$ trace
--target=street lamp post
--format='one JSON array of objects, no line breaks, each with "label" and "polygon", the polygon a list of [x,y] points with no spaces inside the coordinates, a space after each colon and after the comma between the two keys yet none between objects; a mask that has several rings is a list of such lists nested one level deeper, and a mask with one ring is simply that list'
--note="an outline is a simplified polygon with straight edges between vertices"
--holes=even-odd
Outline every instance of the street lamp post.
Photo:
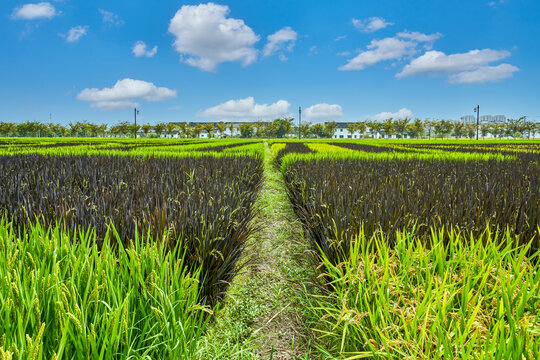
[{"label": "street lamp post", "polygon": [[137,137],[137,128],[136,130],[137,122],[137,115],[139,112],[140,111],[136,109],[138,108],[134,108],[134,126],[135,124],[134,133],[135,140]]},{"label": "street lamp post", "polygon": [[301,137],[301,107],[299,107],[299,116],[298,131],[298,136],[300,140]]},{"label": "street lamp post", "polygon": [[477,124],[476,131],[476,140],[480,139],[479,138],[479,105],[478,105],[474,108],[474,112],[476,112],[477,116],[477,122],[476,126]]}]

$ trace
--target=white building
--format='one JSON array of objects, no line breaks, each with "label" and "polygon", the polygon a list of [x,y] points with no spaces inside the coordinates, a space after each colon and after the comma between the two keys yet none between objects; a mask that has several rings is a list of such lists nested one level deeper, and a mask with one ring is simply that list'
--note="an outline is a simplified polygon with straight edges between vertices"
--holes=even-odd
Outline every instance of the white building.
[{"label": "white building", "polygon": [[[506,122],[506,116],[504,115],[483,115],[479,117],[479,119],[480,123],[501,124],[507,123]],[[461,116],[461,121],[467,123],[476,123],[477,119],[478,118],[474,115],[464,115],[466,116]]]},{"label": "white building", "polygon": [[[363,138],[367,135],[372,135],[376,140],[383,136],[378,132],[372,134],[369,127],[366,127],[366,131],[362,133],[358,130],[352,133],[349,130],[349,124],[352,123],[344,122],[339,122],[335,124],[338,125],[337,126],[332,137],[334,139],[359,139]],[[391,136],[394,137],[396,136]]]},{"label": "white building", "polygon": [[460,117],[461,122],[468,123],[476,123],[476,116],[474,115],[465,115]]},{"label": "white building", "polygon": [[502,124],[506,123],[506,116],[502,115],[482,115],[484,116],[480,116],[480,122],[485,123],[498,124]]}]

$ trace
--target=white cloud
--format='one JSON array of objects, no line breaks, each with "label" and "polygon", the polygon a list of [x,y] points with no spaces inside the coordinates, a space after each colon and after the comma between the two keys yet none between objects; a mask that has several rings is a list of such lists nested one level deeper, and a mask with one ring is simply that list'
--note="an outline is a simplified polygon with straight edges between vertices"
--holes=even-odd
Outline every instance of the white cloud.
[{"label": "white cloud", "polygon": [[397,34],[397,36],[401,38],[415,41],[421,43],[425,43],[423,48],[429,49],[427,50],[431,49],[433,43],[441,37],[442,37],[442,34],[438,32],[430,35],[425,34],[418,32],[411,32],[405,31]]},{"label": "white cloud", "polygon": [[311,46],[309,50],[310,55],[314,55],[318,54],[318,47],[314,45],[315,46]]},{"label": "white cloud", "polygon": [[397,119],[411,118],[414,117],[412,111],[406,108],[402,108],[396,112],[382,112],[368,117],[369,119],[377,121],[382,121],[386,120],[390,118]]},{"label": "white cloud", "polygon": [[463,71],[473,70],[490,63],[496,61],[509,57],[510,51],[501,51],[489,49],[482,50],[472,50],[466,53],[461,53],[448,55],[439,51],[428,51],[423,55],[411,61],[410,64],[406,65],[402,71],[396,75],[398,78],[407,76],[422,75],[430,75],[451,74]]},{"label": "white cloud", "polygon": [[47,2],[41,2],[34,4],[26,4],[20,7],[15,9],[13,13],[12,18],[16,19],[20,19],[31,20],[43,18],[49,19],[59,14],[51,3]]},{"label": "white cloud", "polygon": [[150,50],[147,49],[147,45],[142,41],[138,41],[134,46],[132,50],[133,54],[137,57],[143,57],[141,56],[149,57],[153,57],[157,52],[158,47],[156,46],[155,46]]},{"label": "white cloud", "polygon": [[[229,7],[212,3],[193,6],[187,5],[182,6],[171,20],[169,26],[169,32],[175,36],[174,46],[181,55],[181,60],[190,65],[206,71],[216,71],[219,64],[224,62],[240,61],[245,67],[257,59],[257,51],[254,46],[260,39],[249,26],[245,25],[244,21],[240,19],[228,18]],[[189,56],[184,59],[184,55]]]},{"label": "white cloud", "polygon": [[272,104],[256,104],[253,97],[247,97],[247,98],[236,100],[231,100],[210,108],[198,114],[199,117],[206,118],[213,118],[221,120],[233,119],[252,120],[272,120],[276,118],[290,116],[290,108],[291,104],[288,101],[280,100]]},{"label": "white cloud", "polygon": [[347,35],[340,35],[342,36],[338,36],[333,40],[337,42],[338,41],[339,41],[343,40],[347,38]]},{"label": "white cloud", "polygon": [[144,81],[126,78],[118,81],[112,88],[105,88],[101,89],[93,88],[87,88],[83,90],[77,95],[77,99],[92,102],[92,107],[97,107],[106,110],[122,109],[137,106],[136,99],[141,99],[154,102],[167,100],[176,97],[176,90],[172,90],[164,87],[156,87],[153,83]]},{"label": "white cloud", "polygon": [[87,26],[75,26],[69,30],[66,37],[66,41],[69,42],[77,42],[82,36],[86,35],[87,32],[89,27]]},{"label": "white cloud", "polygon": [[124,25],[125,23],[124,21],[119,18],[119,16],[111,12],[107,11],[103,9],[98,9],[99,12],[102,16],[102,22],[111,26],[115,26],[119,27]]},{"label": "white cloud", "polygon": [[337,104],[320,103],[309,107],[304,110],[306,120],[317,121],[330,121],[335,120],[343,116],[343,111],[341,106]]},{"label": "white cloud", "polygon": [[377,31],[393,24],[394,23],[386,22],[384,18],[376,17],[371,17],[371,18],[360,20],[353,18],[352,21],[353,25],[360,31],[368,33]]},{"label": "white cloud", "polygon": [[417,51],[418,43],[424,43],[424,47],[428,49],[431,48],[433,42],[442,36],[440,33],[427,35],[419,32],[405,32],[398,33],[395,37],[390,37],[379,40],[372,40],[367,47],[368,50],[360,52],[356,57],[348,61],[349,62],[338,69],[343,70],[362,70],[379,62],[389,60],[400,60],[405,57],[414,55]]},{"label": "white cloud", "polygon": [[[290,52],[292,51],[295,45],[297,38],[298,33],[291,29],[293,28],[287,26],[283,28],[275,33],[268,36],[267,39],[267,43],[264,48],[263,53],[264,56],[269,56],[274,54],[279,51],[284,49]],[[281,61],[286,61],[286,58],[282,53],[280,57]],[[285,58],[285,60],[282,59]]]},{"label": "white cloud", "polygon": [[513,73],[519,71],[518,67],[508,64],[501,64],[497,66],[483,66],[471,71],[465,71],[450,75],[449,80],[452,83],[478,83],[495,82],[500,81],[513,76]]},{"label": "white cloud", "polygon": [[416,51],[417,42],[399,39],[395,37],[390,37],[379,40],[372,40],[370,44],[367,46],[368,50],[361,52],[354,58],[348,61],[348,63],[340,67],[339,70],[362,70],[379,62],[387,60],[395,60],[400,59],[407,55],[413,55]]}]

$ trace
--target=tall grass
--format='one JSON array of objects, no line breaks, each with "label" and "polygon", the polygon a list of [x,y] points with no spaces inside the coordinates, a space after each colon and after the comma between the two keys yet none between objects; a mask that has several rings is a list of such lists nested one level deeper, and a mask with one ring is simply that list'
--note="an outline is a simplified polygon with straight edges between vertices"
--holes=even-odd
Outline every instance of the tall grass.
[{"label": "tall grass", "polygon": [[388,240],[380,233],[368,238],[363,232],[352,242],[350,254],[337,264],[322,253],[323,276],[333,291],[317,298],[313,307],[313,314],[318,321],[316,330],[321,334],[323,351],[327,357],[352,359],[369,358],[396,359],[537,359],[540,352],[540,273],[538,269],[539,254],[527,255],[530,251],[530,244],[520,246],[508,233],[495,235],[487,231],[478,238],[465,237],[454,229],[447,230],[433,231],[430,241],[420,240],[406,233],[399,234],[394,247],[390,249]]},{"label": "tall grass", "polygon": [[196,356],[197,344],[209,322],[211,310],[198,304],[200,294],[199,269],[190,273],[183,264],[183,250],[179,248],[167,249],[164,242],[144,243],[137,238],[125,249],[114,232],[106,235],[99,250],[93,233],[77,231],[70,236],[57,228],[46,229],[38,224],[16,233],[13,226],[2,219],[0,223],[0,279],[0,359],[118,359],[137,358],[170,359],[191,359]]}]

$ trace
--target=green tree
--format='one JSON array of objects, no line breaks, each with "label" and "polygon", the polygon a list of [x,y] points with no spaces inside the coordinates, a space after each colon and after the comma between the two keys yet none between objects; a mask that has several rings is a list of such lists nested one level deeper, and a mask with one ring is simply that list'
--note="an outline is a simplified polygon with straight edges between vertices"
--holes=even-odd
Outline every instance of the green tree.
[{"label": "green tree", "polygon": [[491,132],[491,128],[492,128],[491,124],[486,123],[482,123],[480,127],[480,131],[482,135],[482,138],[485,139],[486,135]]},{"label": "green tree", "polygon": [[89,128],[90,136],[95,137],[98,135],[99,131],[99,125],[95,124],[89,124]]},{"label": "green tree", "polygon": [[407,131],[410,137],[412,138],[416,138],[422,136],[424,132],[424,123],[419,118],[415,118],[414,121],[407,126]]},{"label": "green tree", "polygon": [[82,136],[86,137],[90,134],[91,130],[91,124],[89,124],[85,119],[83,122],[79,122],[80,125],[79,126],[82,132]]},{"label": "green tree", "polygon": [[347,126],[347,130],[349,134],[350,137],[352,137],[352,136],[358,129],[357,123],[352,122],[354,123],[349,123]]},{"label": "green tree", "polygon": [[384,133],[387,138],[391,138],[389,137],[394,134],[395,130],[394,125],[393,118],[389,118],[382,123],[382,129]]},{"label": "green tree", "polygon": [[462,122],[457,121],[452,124],[452,128],[454,133],[454,136],[457,138],[461,138],[462,134],[463,135],[465,128],[465,124]]},{"label": "green tree", "polygon": [[273,137],[282,138],[288,134],[293,132],[293,124],[292,126],[293,119],[291,118],[278,118],[273,121],[269,129],[268,128],[269,135]]},{"label": "green tree", "polygon": [[395,133],[399,135],[401,137],[405,137],[407,133],[407,128],[410,121],[411,120],[407,117],[403,119],[398,119],[394,121],[394,129]]},{"label": "green tree", "polygon": [[140,129],[141,129],[141,125],[129,124],[128,129],[128,133],[135,138],[137,137],[137,134]]},{"label": "green tree", "polygon": [[215,127],[214,123],[205,123],[203,127],[206,132],[207,132],[208,136],[208,138],[211,138],[213,136],[213,132]]},{"label": "green tree", "polygon": [[194,138],[199,138],[200,135],[204,129],[203,125],[202,125],[199,123],[197,123],[192,129],[192,133]]},{"label": "green tree", "polygon": [[265,132],[265,126],[264,122],[260,121],[258,121],[254,123],[254,130],[255,136],[260,138],[264,136]]},{"label": "green tree", "polygon": [[180,122],[177,126],[177,128],[182,138],[187,136],[187,123],[185,122]]},{"label": "green tree", "polygon": [[69,127],[69,131],[71,136],[77,136],[79,135],[80,127],[80,123],[78,122],[74,123],[70,122],[68,125]]},{"label": "green tree", "polygon": [[466,123],[464,126],[464,135],[471,139],[476,137],[476,124],[472,123]]},{"label": "green tree", "polygon": [[525,129],[524,122],[525,117],[522,117],[518,119],[508,119],[506,125],[507,130],[506,131],[506,135],[509,136],[513,136],[518,132],[522,133]]},{"label": "green tree", "polygon": [[310,132],[316,137],[321,138],[325,136],[324,130],[324,126],[322,124],[318,123],[316,124],[315,124],[311,127]]},{"label": "green tree", "polygon": [[149,124],[145,124],[140,127],[142,128],[144,135],[145,133],[145,137],[148,137],[148,134],[152,128],[153,127]]},{"label": "green tree", "polygon": [[446,120],[441,120],[440,123],[441,128],[440,129],[443,136],[443,137],[447,137],[451,132],[453,128],[453,122]]},{"label": "green tree", "polygon": [[15,123],[5,122],[0,122],[0,135],[4,136],[8,136],[12,135],[17,132],[17,126]]},{"label": "green tree", "polygon": [[249,138],[253,136],[253,128],[252,124],[248,123],[241,123],[239,127],[240,133],[242,138]]},{"label": "green tree", "polygon": [[177,127],[175,124],[171,123],[167,123],[166,126],[166,131],[168,136],[171,137],[175,134]]},{"label": "green tree", "polygon": [[160,137],[165,130],[167,126],[163,123],[159,123],[155,125],[154,126],[154,130],[157,136]]},{"label": "green tree", "polygon": [[434,129],[435,121],[428,118],[424,120],[424,127],[425,129],[428,133],[428,138],[431,139],[432,131],[436,131]]},{"label": "green tree", "polygon": [[335,121],[331,121],[324,124],[324,137],[332,138],[333,137],[338,125],[337,124]]},{"label": "green tree", "polygon": [[220,137],[223,137],[223,135],[226,129],[226,124],[225,124],[221,122],[219,123],[217,123],[216,126],[219,133]]},{"label": "green tree", "polygon": [[100,136],[104,136],[106,134],[108,125],[106,124],[102,124],[98,126],[98,133]]},{"label": "green tree", "polygon": [[132,124],[126,121],[123,121],[111,127],[111,133],[115,135],[116,136],[128,136],[132,134],[131,129]]},{"label": "green tree", "polygon": [[310,132],[311,124],[311,122],[302,122],[300,125],[299,129],[300,137],[307,137]]},{"label": "green tree", "polygon": [[367,127],[365,122],[359,121],[361,122],[357,122],[357,129],[360,134],[364,134],[366,131],[366,127]]},{"label": "green tree", "polygon": [[531,121],[529,121],[524,123],[524,131],[526,132],[529,139],[532,137],[533,139],[538,129],[538,124],[535,123]]}]

